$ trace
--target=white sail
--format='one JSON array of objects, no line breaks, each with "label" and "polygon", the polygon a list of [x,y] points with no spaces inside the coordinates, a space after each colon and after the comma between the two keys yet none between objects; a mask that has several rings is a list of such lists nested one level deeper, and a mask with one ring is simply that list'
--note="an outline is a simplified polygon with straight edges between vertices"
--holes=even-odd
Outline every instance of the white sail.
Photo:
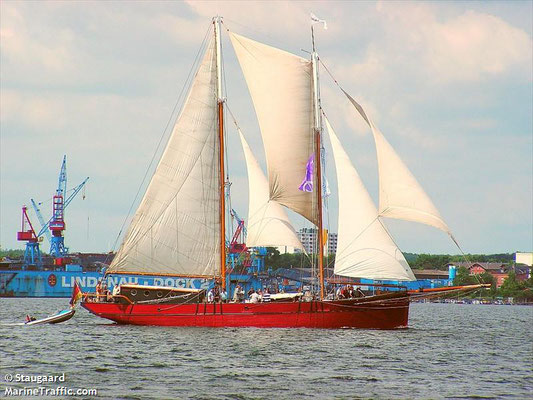
[{"label": "white sail", "polygon": [[376,127],[360,105],[348,94],[344,92],[351,102],[371,128],[376,144],[379,174],[379,216],[407,220],[426,224],[438,228],[453,237],[447,225],[433,203],[404,163],[380,131]]},{"label": "white sail", "polygon": [[339,209],[338,224],[338,240],[334,271],[338,275],[361,278],[385,280],[416,280],[402,253],[395,244],[379,219],[376,207],[354,167],[327,119],[324,118],[332,146],[338,182]]},{"label": "white sail", "polygon": [[294,229],[289,220],[285,209],[274,200],[269,200],[269,188],[268,181],[261,167],[253,154],[240,129],[238,129],[245,156],[248,174],[249,188],[249,206],[246,243],[248,247],[265,246],[290,246],[295,248],[304,249]]},{"label": "white sail", "polygon": [[196,74],[186,101],[155,172],[122,244],[109,269],[110,272],[128,272],[204,276],[214,276],[220,274],[219,170],[219,151],[217,137],[216,53],[213,39],[208,47]]},{"label": "white sail", "polygon": [[306,166],[314,150],[312,89],[312,63],[302,58],[230,32],[230,37],[246,80],[253,101],[261,131],[266,154],[269,182],[270,198],[302,215],[312,222],[317,223],[315,195],[310,192],[300,191],[299,187],[306,176]]}]

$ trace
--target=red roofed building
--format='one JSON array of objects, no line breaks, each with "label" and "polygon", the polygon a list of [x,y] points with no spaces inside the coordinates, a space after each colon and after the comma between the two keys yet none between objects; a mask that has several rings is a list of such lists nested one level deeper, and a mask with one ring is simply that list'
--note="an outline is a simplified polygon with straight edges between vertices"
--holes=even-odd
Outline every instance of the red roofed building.
[{"label": "red roofed building", "polygon": [[458,267],[463,266],[469,270],[470,275],[478,275],[482,274],[486,272],[490,273],[495,279],[496,283],[496,287],[500,287],[508,276],[509,269],[508,265],[504,263],[484,262],[476,262],[472,263],[462,262],[457,262],[452,264]]}]

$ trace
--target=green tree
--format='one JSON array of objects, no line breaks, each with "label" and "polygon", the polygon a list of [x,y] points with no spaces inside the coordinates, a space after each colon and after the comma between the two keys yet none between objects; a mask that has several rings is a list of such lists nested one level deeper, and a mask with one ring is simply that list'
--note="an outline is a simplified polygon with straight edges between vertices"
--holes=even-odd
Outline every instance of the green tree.
[{"label": "green tree", "polygon": [[485,272],[481,274],[476,276],[476,277],[479,281],[479,283],[486,284],[491,284],[491,287],[488,289],[481,289],[480,294],[481,297],[495,297],[497,292],[496,281],[495,277],[491,274],[489,272]]},{"label": "green tree", "polygon": [[485,272],[477,276],[478,280],[479,278],[479,283],[486,284],[491,284],[492,288],[496,286],[496,280],[494,276],[488,272]]},{"label": "green tree", "polygon": [[453,281],[454,286],[459,286],[475,284],[477,283],[476,278],[472,275],[470,275],[469,270],[465,267],[462,266],[458,268],[456,275]]},{"label": "green tree", "polygon": [[521,284],[517,279],[515,271],[510,271],[507,277],[500,288],[500,294],[504,297],[513,297],[517,295],[524,288]]},{"label": "green tree", "polygon": [[415,257],[410,255],[409,263],[412,268],[417,269],[446,269],[452,258],[448,255],[438,255],[424,254],[420,254]]},{"label": "green tree", "polygon": [[280,253],[278,249],[274,247],[267,247],[266,249],[265,264],[266,267],[274,267],[274,268],[278,267],[280,257]]},{"label": "green tree", "polygon": [[522,302],[526,302],[530,303],[533,302],[533,289],[528,287],[526,287],[519,292],[514,296],[513,296],[516,301]]},{"label": "green tree", "polygon": [[7,259],[15,260],[19,260],[23,258],[24,256],[24,250],[16,249],[7,249],[5,250],[0,250],[0,259],[9,258]]}]

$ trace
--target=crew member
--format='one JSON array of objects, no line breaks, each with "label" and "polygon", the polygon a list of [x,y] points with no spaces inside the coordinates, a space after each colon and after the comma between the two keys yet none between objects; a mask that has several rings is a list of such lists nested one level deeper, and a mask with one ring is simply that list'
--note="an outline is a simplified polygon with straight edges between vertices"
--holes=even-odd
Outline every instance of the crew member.
[{"label": "crew member", "polygon": [[250,302],[253,303],[259,303],[260,301],[260,297],[257,291],[253,291],[253,292],[250,296]]}]

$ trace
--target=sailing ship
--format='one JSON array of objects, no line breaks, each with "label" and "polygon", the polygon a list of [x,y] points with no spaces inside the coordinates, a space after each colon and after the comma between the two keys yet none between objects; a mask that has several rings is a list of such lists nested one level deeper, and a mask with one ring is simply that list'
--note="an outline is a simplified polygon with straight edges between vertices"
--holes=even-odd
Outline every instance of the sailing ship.
[{"label": "sailing ship", "polygon": [[[371,129],[376,144],[379,167],[379,208],[375,206],[321,106],[319,84],[319,59],[314,42],[310,59],[306,59],[227,30],[253,101],[266,153],[268,180],[239,129],[247,166],[249,182],[249,208],[247,246],[301,245],[289,220],[285,208],[292,210],[317,226],[317,251],[319,292],[307,298],[297,295],[280,295],[269,302],[207,302],[204,289],[180,289],[160,286],[122,285],[105,298],[91,294],[85,294],[82,306],[95,315],[123,324],[222,327],[279,327],[395,329],[408,327],[409,293],[403,289],[356,298],[340,299],[327,297],[324,273],[323,180],[323,123],[329,135],[337,174],[339,197],[338,244],[334,272],[339,276],[380,280],[415,280],[413,272],[381,221],[381,217],[398,218],[431,225],[453,236],[434,205],[360,104],[343,90],[344,94]],[[210,279],[223,290],[232,290],[226,267],[226,179],[224,152],[226,103],[222,90],[221,43],[221,17],[213,18],[212,37],[206,46],[187,97],[162,156],[118,252],[107,273],[172,276]]]}]

